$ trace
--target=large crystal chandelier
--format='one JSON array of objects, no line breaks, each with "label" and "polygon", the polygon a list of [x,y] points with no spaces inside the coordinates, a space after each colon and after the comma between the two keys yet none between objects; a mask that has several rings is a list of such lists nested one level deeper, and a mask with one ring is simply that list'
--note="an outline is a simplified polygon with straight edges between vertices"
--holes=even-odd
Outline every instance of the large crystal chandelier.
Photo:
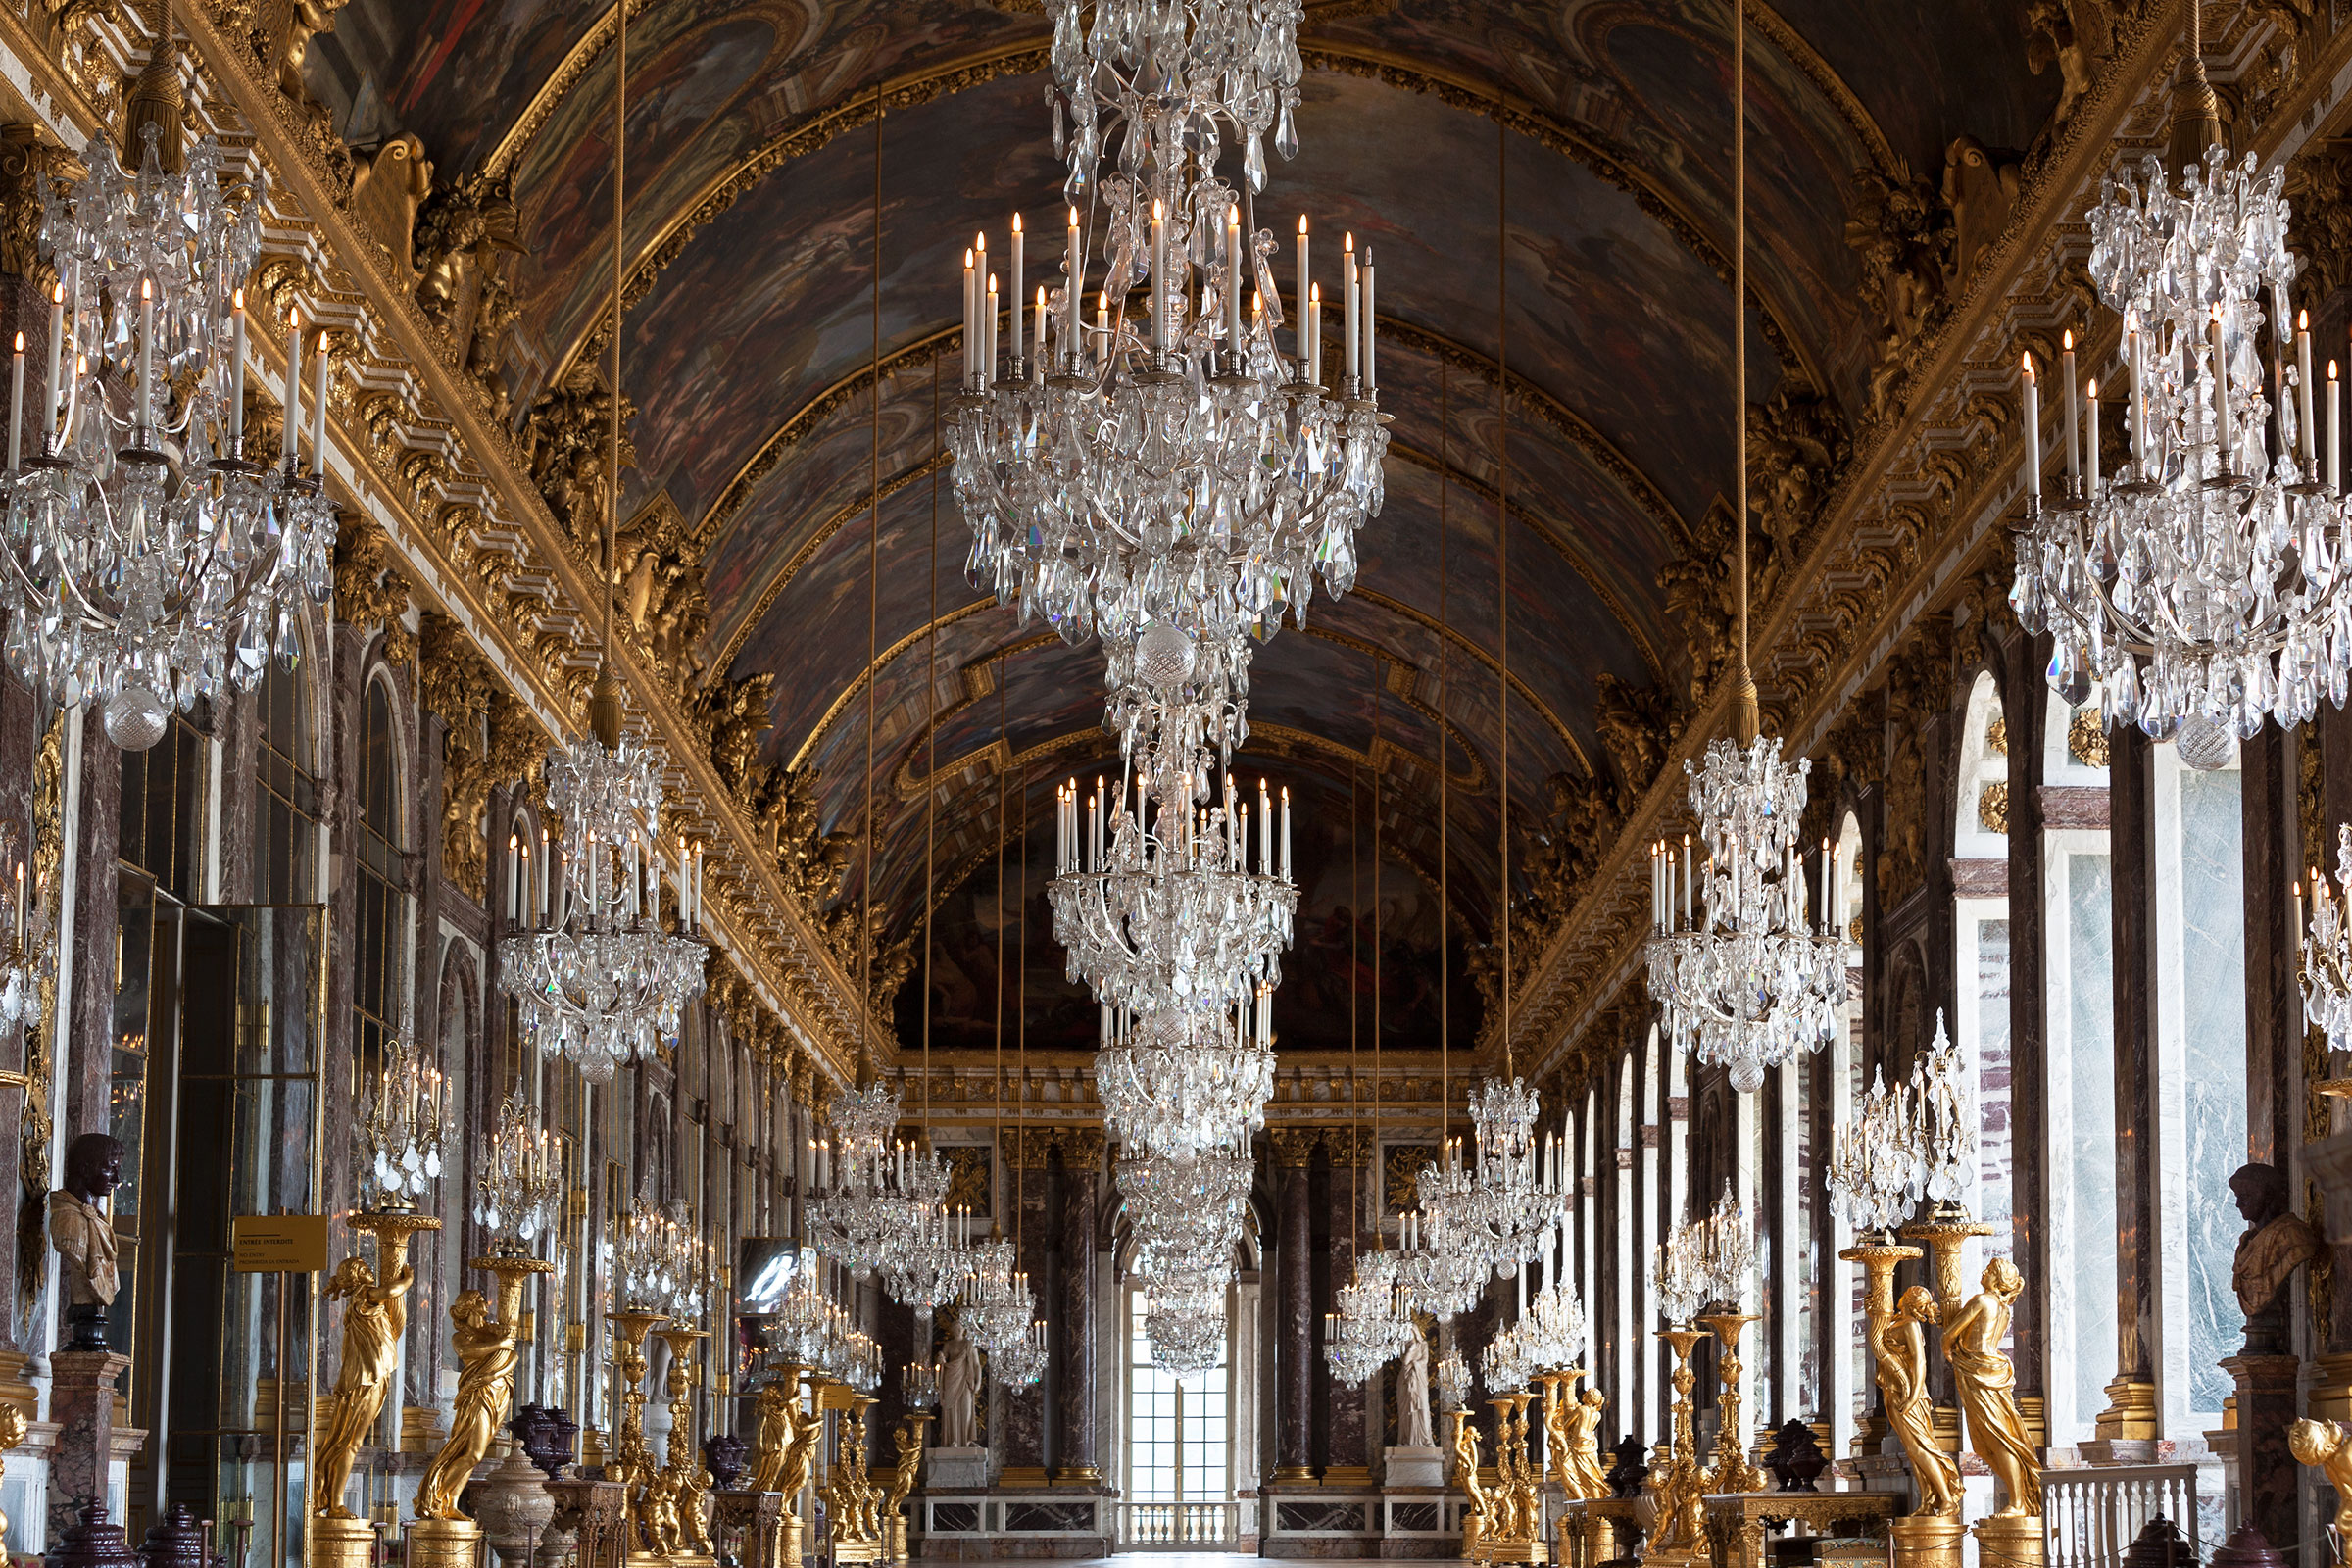
[{"label": "large crystal chandelier", "polygon": [[1378,1248],[1370,1253],[1357,1253],[1350,1280],[1335,1292],[1335,1311],[1326,1315],[1326,1351],[1333,1377],[1345,1384],[1362,1384],[1404,1349],[1410,1337],[1418,1333],[1411,1314],[1410,1294],[1405,1283],[1398,1254]]},{"label": "large crystal chandelier", "polygon": [[553,1230],[564,1184],[563,1154],[519,1086],[502,1101],[476,1182],[474,1216],[497,1249],[526,1250]]},{"label": "large crystal chandelier", "polygon": [[2068,478],[2058,499],[2041,498],[2038,387],[2030,356],[2024,365],[2029,525],[2017,535],[2013,606],[2029,633],[2053,632],[2052,684],[2071,703],[2082,703],[2097,682],[2104,723],[2135,723],[2156,741],[2196,736],[2183,755],[2228,756],[2214,730],[2251,739],[2269,716],[2289,727],[2311,718],[2324,692],[2342,705],[2352,662],[2352,605],[2344,601],[2346,522],[2332,379],[2328,384],[2328,454],[2322,465],[2308,323],[2298,322],[2274,408],[2269,353],[2284,357],[2288,334],[2287,283],[2295,276],[2282,165],[2228,162],[2202,64],[2198,7],[2189,7],[2189,45],[2176,101],[2172,164],[2149,155],[2138,178],[2109,176],[2090,215],[2089,273],[2104,302],[2124,316],[2122,354],[2131,382],[2126,433],[2129,459],[2113,476],[2101,473],[2096,384],[2081,397],[2070,336],[2062,364]]},{"label": "large crystal chandelier", "polygon": [[[1741,1094],[1760,1088],[1766,1071],[1822,1043],[1841,1025],[1846,990],[1846,956],[1836,893],[1810,912],[1795,845],[1810,760],[1787,765],[1775,737],[1757,736],[1743,747],[1722,738],[1709,742],[1702,769],[1686,762],[1704,859],[1693,871],[1690,843],[1654,845],[1651,856],[1652,934],[1648,947],[1650,989],[1661,1009],[1661,1026],[1674,1048],[1728,1069],[1731,1083]],[[1836,850],[1825,845],[1820,860],[1824,887],[1837,889]]]},{"label": "large crystal chandelier", "polygon": [[1905,1084],[1886,1085],[1879,1072],[1853,1119],[1834,1132],[1825,1181],[1834,1211],[1859,1235],[1891,1231],[1912,1209],[1919,1166]]},{"label": "large crystal chandelier", "polygon": [[1280,980],[1279,955],[1291,942],[1298,895],[1291,875],[1289,794],[1282,791],[1278,842],[1273,801],[1261,779],[1254,822],[1228,772],[1218,804],[1206,807],[1201,774],[1188,767],[1161,773],[1162,789],[1154,800],[1150,773],[1136,772],[1132,809],[1122,788],[1115,799],[1100,779],[1092,796],[1082,798],[1074,780],[1056,791],[1057,874],[1048,886],[1056,939],[1066,948],[1068,977],[1089,984],[1101,1002],[1136,1015],[1170,1009],[1217,1015],[1255,1004],[1261,1049],[1268,1020],[1262,993]]},{"label": "large crystal chandelier", "polygon": [[1556,1139],[1536,1137],[1538,1102],[1534,1090],[1516,1076],[1482,1083],[1471,1098],[1475,1164],[1464,1160],[1461,1141],[1448,1139],[1439,1160],[1424,1166],[1416,1181],[1420,1213],[1409,1234],[1407,1264],[1415,1296],[1443,1317],[1460,1312],[1474,1302],[1489,1276],[1506,1276],[1538,1257],[1544,1238],[1565,1211],[1564,1149]]},{"label": "large crystal chandelier", "polygon": [[1447,1140],[1440,1160],[1425,1165],[1416,1177],[1417,1210],[1405,1214],[1403,1271],[1414,1301],[1440,1318],[1452,1318],[1475,1304],[1493,1275],[1493,1258],[1454,1217],[1473,1185],[1473,1175],[1460,1158],[1459,1140]]},{"label": "large crystal chandelier", "polygon": [[1136,1017],[1121,1009],[1103,1007],[1103,1036],[1096,1056],[1096,1084],[1106,1123],[1124,1144],[1179,1157],[1233,1145],[1263,1126],[1263,1108],[1273,1092],[1274,1054],[1265,1045],[1263,1018],[1270,1009],[1270,994],[1262,987],[1260,1000],[1250,1008],[1206,1015],[1163,1006]]},{"label": "large crystal chandelier", "polygon": [[896,1139],[902,1100],[896,1089],[877,1079],[837,1094],[828,1108],[834,1137],[816,1144],[814,1190],[807,1212],[815,1249],[858,1275],[879,1273],[895,1298],[911,1306],[940,1306],[958,1294],[968,1270],[968,1251],[944,1203],[953,1175],[944,1153],[910,1149]]},{"label": "large crystal chandelier", "polygon": [[[21,337],[15,364],[0,592],[9,667],[52,702],[101,704],[108,738],[124,750],[143,750],[160,738],[173,707],[257,683],[272,650],[290,664],[298,650],[301,608],[325,599],[337,520],[322,489],[323,418],[313,414],[311,471],[299,471],[302,337],[297,324],[288,347],[284,469],[275,472],[246,460],[242,444],[247,322],[240,287],[260,254],[259,203],[226,200],[220,147],[209,136],[184,152],[175,116],[143,124],[137,175],[127,174],[103,137],[89,144],[89,179],[69,199],[40,177],[39,252],[59,275],[51,297],[49,354],[32,421],[40,451],[21,455],[25,370]],[[328,365],[320,337],[314,399],[323,402]]]},{"label": "large crystal chandelier", "polygon": [[[575,1061],[590,1081],[609,1081],[615,1068],[677,1039],[685,1005],[704,991],[707,946],[700,938],[702,855],[680,841],[674,861],[662,853],[660,837],[662,754],[633,737],[619,736],[612,745],[592,734],[550,752],[547,769],[549,808],[567,825],[561,870],[544,854],[507,933],[499,938],[501,988],[518,999],[526,1031],[539,1048]],[[662,918],[663,876],[675,882],[674,935]]]}]

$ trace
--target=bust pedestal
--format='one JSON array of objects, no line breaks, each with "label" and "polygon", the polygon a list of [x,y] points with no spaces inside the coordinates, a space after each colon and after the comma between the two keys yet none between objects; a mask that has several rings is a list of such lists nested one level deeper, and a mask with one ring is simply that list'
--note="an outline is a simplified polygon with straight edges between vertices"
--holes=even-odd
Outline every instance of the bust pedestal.
[{"label": "bust pedestal", "polygon": [[51,1354],[50,1419],[60,1427],[50,1457],[48,1494],[49,1540],[60,1541],[80,1523],[83,1500],[109,1498],[113,1451],[115,1381],[129,1364],[129,1358],[115,1351],[59,1349]]},{"label": "bust pedestal", "polygon": [[1383,1449],[1383,1467],[1384,1485],[1391,1487],[1442,1487],[1445,1483],[1445,1457],[1437,1446],[1397,1446]]},{"label": "bust pedestal", "polygon": [[934,1491],[956,1490],[983,1490],[988,1487],[992,1458],[991,1450],[986,1446],[957,1447],[933,1447],[928,1450],[925,1459],[927,1489]]}]

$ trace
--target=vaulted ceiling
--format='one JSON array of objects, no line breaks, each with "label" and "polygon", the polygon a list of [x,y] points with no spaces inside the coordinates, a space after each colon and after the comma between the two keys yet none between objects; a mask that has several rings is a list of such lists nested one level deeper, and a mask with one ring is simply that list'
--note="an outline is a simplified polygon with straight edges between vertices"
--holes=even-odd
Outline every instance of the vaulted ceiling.
[{"label": "vaulted ceiling", "polygon": [[[1655,692],[1667,712],[1690,704],[1690,654],[1660,568],[1718,550],[1733,468],[1730,40],[1724,0],[1327,0],[1308,4],[1299,157],[1273,167],[1259,221],[1353,230],[1381,259],[1385,408],[1395,414],[1386,512],[1364,531],[1359,588],[1262,648],[1252,677],[1253,768],[1293,783],[1310,813],[1296,1043],[1345,1049],[1350,966],[1372,963],[1373,934],[1351,911],[1380,909],[1384,1037],[1420,1046],[1436,1026],[1442,867],[1457,1027],[1476,1024],[1465,974],[1494,927],[1505,677],[1498,586],[1508,590],[1508,760],[1515,897],[1556,810],[1552,784],[1609,772],[1603,691]],[[1107,765],[1099,652],[1018,624],[964,581],[968,538],[939,456],[943,374],[953,382],[960,246],[1020,210],[1052,228],[1059,181],[1044,100],[1047,19],[1032,0],[640,0],[630,8],[624,385],[638,408],[624,512],[671,508],[702,551],[712,614],[699,657],[714,670],[776,672],[766,759],[813,773],[826,831],[857,832],[874,799],[873,887],[895,936],[914,928],[928,886],[939,908],[932,996],[942,1044],[981,1044],[994,1024],[989,953],[1023,906],[1016,854],[1000,904],[999,836],[1044,814],[1054,778]],[[2023,148],[2039,132],[2059,86],[2031,71],[2019,8],[1911,0],[1750,0],[1750,402],[1799,385],[1859,425],[1877,338],[1853,243],[1857,172],[1936,180],[1955,136]],[[478,171],[510,174],[520,217],[511,374],[517,416],[600,340],[610,304],[614,13],[599,0],[351,0],[310,51],[312,85],[354,144],[414,132],[445,181]],[[1042,859],[1028,874],[1032,1044],[1087,1027],[1042,921]],[[1441,722],[1455,739],[1440,816]],[[1379,873],[1372,860],[1373,777],[1381,779]],[[864,897],[860,853],[845,896]]]}]

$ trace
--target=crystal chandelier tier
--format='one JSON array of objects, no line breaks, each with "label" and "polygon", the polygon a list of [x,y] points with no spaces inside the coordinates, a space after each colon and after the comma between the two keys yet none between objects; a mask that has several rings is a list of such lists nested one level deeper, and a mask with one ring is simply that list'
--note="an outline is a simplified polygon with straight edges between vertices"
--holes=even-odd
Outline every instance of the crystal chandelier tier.
[{"label": "crystal chandelier tier", "polygon": [[1440,1161],[1425,1165],[1416,1184],[1421,1212],[1414,1259],[1416,1293],[1444,1316],[1463,1310],[1476,1298],[1487,1275],[1505,1276],[1538,1258],[1543,1240],[1565,1211],[1564,1145],[1547,1135],[1539,1140],[1534,1128],[1540,1110],[1534,1090],[1520,1078],[1482,1082],[1471,1098],[1475,1165],[1464,1161],[1461,1141],[1448,1139]]},{"label": "crystal chandelier tier", "polygon": [[1254,1163],[1245,1145],[1180,1156],[1158,1153],[1122,1152],[1113,1170],[1136,1246],[1130,1272],[1141,1280],[1156,1282],[1212,1274],[1222,1279],[1231,1273],[1235,1248],[1241,1238],[1248,1196],[1254,1177]]},{"label": "crystal chandelier tier", "polygon": [[616,1296],[626,1310],[656,1313],[684,1325],[700,1317],[700,1296],[710,1272],[710,1249],[697,1238],[690,1214],[679,1203],[663,1207],[641,1194],[628,1211],[618,1216],[613,1238],[604,1246],[604,1255],[611,1268]]},{"label": "crystal chandelier tier", "polygon": [[476,1185],[475,1219],[492,1239],[493,1250],[527,1250],[553,1231],[564,1182],[562,1153],[519,1086],[502,1101]]},{"label": "crystal chandelier tier", "polygon": [[1073,200],[1094,186],[1106,149],[1124,131],[1123,169],[1153,147],[1179,147],[1189,139],[1216,139],[1229,131],[1243,145],[1245,173],[1252,190],[1262,189],[1266,172],[1262,137],[1272,127],[1277,152],[1287,160],[1298,151],[1293,114],[1304,66],[1296,40],[1304,6],[1298,0],[1197,0],[1192,4],[1147,4],[1137,0],[1055,0],[1051,53],[1054,145],[1069,162],[1067,188]]},{"label": "crystal chandelier tier", "polygon": [[1221,1273],[1209,1277],[1168,1282],[1154,1287],[1150,1299],[1145,1323],[1148,1346],[1154,1365],[1176,1378],[1195,1376],[1214,1368],[1223,1358],[1227,1330],[1228,1276]]},{"label": "crystal chandelier tier", "polygon": [[2295,892],[2294,925],[2300,944],[2300,980],[2306,1019],[2326,1032],[2331,1052],[2352,1051],[2352,826],[2338,824],[2337,864],[2333,887],[2316,862],[2308,868],[2310,905],[2307,922],[2300,885]]},{"label": "crystal chandelier tier", "polygon": [[1416,1330],[1398,1254],[1382,1250],[1356,1255],[1350,1280],[1335,1292],[1335,1311],[1326,1316],[1326,1350],[1333,1377],[1346,1384],[1361,1384],[1377,1374],[1382,1367],[1401,1352]]},{"label": "crystal chandelier tier", "polygon": [[900,1092],[878,1080],[838,1093],[828,1107],[834,1136],[816,1145],[814,1188],[808,1209],[812,1246],[857,1275],[879,1274],[893,1297],[906,1305],[936,1307],[956,1298],[970,1274],[973,1255],[959,1220],[949,1214],[945,1203],[954,1174],[944,1152],[911,1148],[896,1138],[902,1112]]},{"label": "crystal chandelier tier", "polygon": [[1450,1141],[1444,1159],[1424,1166],[1416,1178],[1417,1210],[1404,1215],[1404,1251],[1401,1267],[1415,1303],[1442,1319],[1453,1317],[1475,1305],[1493,1275],[1492,1258],[1482,1246],[1452,1220],[1458,1201],[1465,1198],[1473,1182],[1470,1172],[1461,1164],[1455,1145]]},{"label": "crystal chandelier tier", "polygon": [[1943,1010],[1938,1008],[1931,1050],[1914,1067],[1915,1090],[1911,1121],[1918,1196],[1939,1205],[1956,1203],[1969,1195],[1978,1150],[1978,1133],[1968,1064],[1947,1031]]},{"label": "crystal chandelier tier", "polygon": [[1653,1260],[1650,1284],[1663,1320],[1671,1326],[1687,1326],[1715,1297],[1703,1265],[1699,1234],[1704,1221],[1680,1224],[1663,1240]]},{"label": "crystal chandelier tier", "polygon": [[[974,539],[966,574],[1027,620],[1043,615],[1073,645],[1100,632],[1109,649],[1111,689],[1186,644],[1200,662],[1192,682],[1230,712],[1244,697],[1248,639],[1272,637],[1285,611],[1301,625],[1317,579],[1336,598],[1354,584],[1357,531],[1385,503],[1382,464],[1388,442],[1377,395],[1374,264],[1348,239],[1342,257],[1343,369],[1336,389],[1322,385],[1322,305],[1303,219],[1297,237],[1298,326],[1283,344],[1283,301],[1272,274],[1273,234],[1244,224],[1254,204],[1214,175],[1214,129],[1191,143],[1128,136],[1129,162],[1095,193],[1102,270],[1090,277],[1086,226],[1072,206],[1058,282],[1024,294],[1025,232],[1012,226],[1008,292],[1000,292],[983,234],[965,256],[963,387],[949,416],[955,491]],[[1007,308],[1012,341],[1001,356],[997,332]]]},{"label": "crystal chandelier tier", "polygon": [[885,1288],[895,1300],[916,1309],[934,1309],[954,1300],[970,1266],[966,1220],[950,1214],[946,1202],[954,1172],[942,1152],[906,1149],[897,1177],[899,1199],[902,1205],[901,1234],[895,1239],[881,1267]]},{"label": "crystal chandelier tier", "polygon": [[2049,672],[2058,695],[2081,705],[2096,682],[2104,723],[2133,723],[2160,742],[2210,726],[2250,740],[2269,716],[2289,727],[2311,718],[2324,693],[2341,706],[2352,664],[2352,604],[2344,595],[2347,507],[2342,492],[2336,380],[2326,382],[2329,438],[2323,463],[2308,321],[2298,321],[2274,407],[2263,340],[2266,327],[2282,354],[2288,335],[2287,285],[2295,275],[2282,164],[2263,172],[2255,155],[2234,166],[2217,144],[2171,172],[2151,154],[2137,178],[2109,176],[2090,215],[2089,273],[2104,302],[2124,316],[2127,460],[2112,476],[2101,471],[2098,386],[2078,387],[2072,334],[2061,357],[2068,476],[2057,499],[2041,497],[2038,383],[2030,355],[2024,365],[2029,525],[2017,535],[2012,604],[2027,631],[2056,635]]},{"label": "crystal chandelier tier", "polygon": [[1886,1085],[1882,1072],[1877,1073],[1853,1119],[1835,1131],[1825,1180],[1834,1211],[1859,1235],[1890,1231],[1911,1211],[1919,1167],[1905,1084]]},{"label": "crystal chandelier tier", "polygon": [[1767,1071],[1829,1039],[1842,1023],[1847,982],[1836,849],[1825,844],[1820,858],[1823,885],[1833,891],[1812,912],[1798,861],[1796,835],[1805,801],[1809,760],[1784,762],[1779,739],[1760,735],[1744,748],[1721,737],[1708,743],[1703,768],[1686,764],[1704,860],[1693,868],[1690,843],[1653,845],[1651,857],[1652,933],[1648,946],[1649,985],[1661,1010],[1661,1024],[1674,1049],[1689,1052],[1700,1062],[1726,1067],[1737,1092],[1754,1093]]},{"label": "crystal chandelier tier", "polygon": [[354,1126],[367,1156],[362,1171],[366,1204],[371,1212],[403,1211],[413,1208],[442,1174],[447,1129],[447,1086],[442,1073],[405,1043],[395,1038],[384,1045],[378,1069],[367,1079]]},{"label": "crystal chandelier tier", "polygon": [[994,1237],[971,1248],[971,1262],[959,1295],[959,1320],[968,1339],[992,1356],[1002,1353],[1028,1335],[1035,1312],[1035,1300],[1025,1272],[1019,1269],[1012,1241]]},{"label": "crystal chandelier tier", "polygon": [[1043,1377],[1049,1363],[1048,1325],[1042,1320],[1032,1320],[1024,1333],[989,1356],[989,1369],[1000,1384],[1016,1391],[1035,1386]]},{"label": "crystal chandelier tier", "polygon": [[[1206,791],[1185,786],[1154,799],[1146,774],[1137,773],[1131,806],[1100,779],[1092,796],[1082,797],[1074,780],[1056,790],[1057,872],[1048,888],[1056,938],[1066,949],[1068,977],[1090,985],[1101,1003],[1140,1016],[1170,1009],[1221,1016],[1233,1009],[1253,1009],[1257,1049],[1269,1045],[1271,988],[1280,982],[1280,955],[1291,943],[1298,894],[1292,878],[1289,793],[1281,792],[1279,837],[1273,799],[1261,779],[1254,823],[1229,773],[1218,805],[1204,805]],[[1199,776],[1186,769],[1172,776],[1192,784]]]},{"label": "crystal chandelier tier", "polygon": [[[574,1061],[591,1082],[609,1081],[616,1068],[677,1039],[685,1005],[703,993],[708,947],[700,937],[702,854],[681,840],[673,862],[661,850],[662,753],[626,735],[611,745],[591,735],[550,752],[547,770],[549,808],[568,826],[560,869],[542,853],[539,865],[518,875],[511,929],[499,939],[502,989],[517,998],[529,1036],[539,1048]],[[662,886],[665,873],[675,881],[674,933],[663,920]]]},{"label": "crystal chandelier tier", "polygon": [[[49,354],[33,420],[41,450],[21,455],[25,371],[21,338],[15,361],[0,606],[10,622],[4,649],[11,669],[52,702],[100,704],[108,737],[123,750],[143,750],[160,738],[173,707],[257,683],[273,650],[289,667],[301,649],[297,625],[303,609],[327,597],[336,510],[323,494],[323,416],[313,414],[311,472],[300,471],[302,335],[297,322],[288,348],[285,467],[276,473],[243,457],[246,321],[240,285],[260,257],[259,202],[228,200],[220,147],[208,136],[183,155],[177,122],[145,124],[137,175],[127,174],[103,137],[88,145],[89,178],[68,199],[40,175],[39,252],[59,274],[51,297]],[[320,336],[314,398],[323,403],[328,362]]]},{"label": "crystal chandelier tier", "polygon": [[1262,1036],[1250,1019],[1267,1008],[1262,1004],[1222,1016],[1162,1007],[1139,1016],[1108,1007],[1102,1008],[1102,1038],[1095,1059],[1096,1085],[1105,1121],[1123,1145],[1181,1159],[1244,1142],[1264,1124],[1263,1109],[1273,1093],[1274,1054],[1259,1043]]}]

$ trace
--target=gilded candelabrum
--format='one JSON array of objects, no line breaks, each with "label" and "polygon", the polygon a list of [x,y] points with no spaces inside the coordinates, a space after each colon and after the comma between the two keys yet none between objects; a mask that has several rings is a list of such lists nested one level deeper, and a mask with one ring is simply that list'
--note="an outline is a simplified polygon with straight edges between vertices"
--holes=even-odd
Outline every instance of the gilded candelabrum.
[{"label": "gilded candelabrum", "polygon": [[917,1410],[903,1417],[896,1430],[897,1462],[883,1500],[884,1544],[887,1560],[896,1563],[907,1562],[907,1528],[903,1509],[915,1485],[925,1447],[925,1427],[933,1417],[928,1411]]},{"label": "gilded candelabrum", "polygon": [[874,1399],[862,1394],[852,1395],[849,1411],[841,1423],[835,1464],[821,1492],[826,1504],[829,1551],[836,1565],[878,1562],[882,1555],[880,1517],[881,1489],[870,1480],[865,1454],[866,1439],[865,1416]]},{"label": "gilded candelabrum", "polygon": [[644,1385],[649,1367],[644,1345],[649,1332],[667,1315],[640,1308],[610,1312],[607,1319],[614,1326],[611,1353],[618,1419],[605,1469],[606,1477],[624,1485],[622,1539],[628,1544],[630,1559],[648,1568],[662,1555],[653,1532],[660,1522],[650,1517],[651,1486],[655,1470],[644,1437],[642,1413],[648,1397]]},{"label": "gilded candelabrum", "polygon": [[1497,1522],[1497,1499],[1487,1492],[1479,1477],[1478,1433],[1470,1424],[1471,1410],[1457,1406],[1444,1412],[1453,1423],[1448,1445],[1455,1458],[1455,1483],[1464,1494],[1466,1505],[1462,1520],[1461,1555],[1466,1561],[1485,1561],[1490,1553],[1487,1539],[1489,1528]]},{"label": "gilded candelabrum", "polygon": [[655,1331],[671,1351],[666,1383],[671,1423],[664,1474],[673,1489],[680,1550],[668,1554],[675,1565],[706,1565],[715,1560],[706,1521],[709,1501],[709,1485],[693,1431],[693,1376],[698,1342],[710,1337],[705,1331],[679,1326]]},{"label": "gilded candelabrum", "polygon": [[356,1250],[333,1273],[326,1294],[345,1302],[341,1362],[327,1410],[317,1437],[317,1464],[310,1502],[314,1554],[324,1568],[366,1568],[375,1540],[368,1520],[355,1516],[343,1502],[356,1455],[376,1427],[393,1383],[398,1347],[407,1329],[407,1295],[415,1276],[408,1257],[413,1234],[440,1229],[440,1220],[406,1210],[354,1213],[348,1221],[354,1230],[375,1235],[377,1263],[372,1270]]},{"label": "gilded candelabrum", "polygon": [[1719,1427],[1712,1465],[1705,1470],[1705,1492],[1712,1494],[1755,1493],[1766,1490],[1766,1478],[1748,1455],[1741,1410],[1743,1399],[1740,1382],[1743,1369],[1738,1351],[1745,1327],[1758,1317],[1729,1309],[1703,1315],[1696,1320],[1714,1334],[1720,1347],[1717,1364]]},{"label": "gilded candelabrum", "polygon": [[470,1259],[469,1266],[492,1274],[496,1281],[496,1308],[476,1291],[464,1291],[452,1305],[453,1345],[460,1367],[449,1435],[419,1480],[409,1540],[409,1560],[414,1568],[470,1568],[480,1554],[482,1534],[479,1524],[459,1510],[459,1494],[509,1417],[520,1355],[523,1288],[531,1276],[553,1272],[551,1263],[524,1256],[498,1254]]},{"label": "gilded candelabrum", "polygon": [[1707,1484],[1697,1454],[1691,1393],[1696,1378],[1690,1364],[1695,1344],[1709,1336],[1705,1330],[1674,1328],[1657,1331],[1655,1336],[1668,1344],[1677,1358],[1671,1381],[1676,1396],[1672,1405],[1672,1442],[1664,1476],[1653,1475],[1645,1484],[1654,1504],[1656,1519],[1650,1543],[1642,1555],[1644,1562],[1686,1562],[1703,1549],[1701,1501]]}]

